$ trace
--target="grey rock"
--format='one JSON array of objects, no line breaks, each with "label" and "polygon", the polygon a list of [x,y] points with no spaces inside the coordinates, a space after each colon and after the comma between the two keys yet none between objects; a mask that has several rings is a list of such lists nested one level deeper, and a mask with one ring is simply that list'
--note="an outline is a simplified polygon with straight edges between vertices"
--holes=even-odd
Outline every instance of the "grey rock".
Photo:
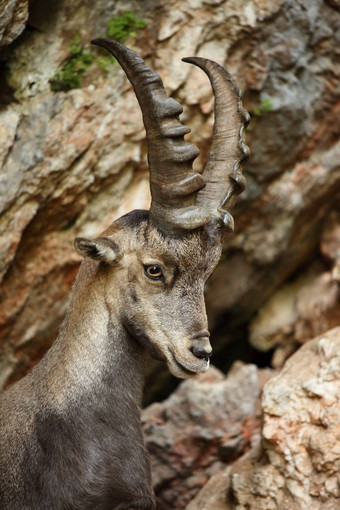
[{"label": "grey rock", "polygon": [[158,498],[158,508],[175,508],[179,510],[185,507],[207,480],[217,471],[247,450],[252,445],[252,438],[259,426],[258,403],[264,377],[255,366],[236,363],[226,378],[216,368],[211,368],[207,374],[183,382],[169,398],[161,403],[154,403],[143,411],[144,436],[151,458],[154,487]]},{"label": "grey rock", "polygon": [[8,45],[18,37],[24,29],[29,14],[28,10],[29,0],[0,0],[0,49]]},{"label": "grey rock", "polygon": [[[265,385],[262,400],[263,425],[261,432],[261,441],[257,441],[253,448],[230,467],[215,475],[190,504],[186,510],[214,509],[219,510],[296,510],[301,509],[326,510],[335,510],[339,508],[340,487],[339,482],[340,454],[339,432],[340,422],[340,328],[338,327],[310,341],[287,361],[282,371]],[[215,486],[218,490],[213,493]]]}]

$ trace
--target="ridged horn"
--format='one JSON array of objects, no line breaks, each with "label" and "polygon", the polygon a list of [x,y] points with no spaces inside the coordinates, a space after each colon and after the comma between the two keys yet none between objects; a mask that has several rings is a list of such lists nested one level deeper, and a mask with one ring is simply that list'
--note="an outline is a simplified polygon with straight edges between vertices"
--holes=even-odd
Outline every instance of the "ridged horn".
[{"label": "ridged horn", "polygon": [[230,74],[221,66],[215,62],[204,58],[196,57],[189,57],[182,60],[200,67],[207,75],[211,83],[215,98],[215,117],[212,144],[206,164],[202,175],[207,186],[199,192],[197,198],[197,205],[209,211],[214,222],[232,231],[234,227],[234,221],[230,212],[236,201],[237,195],[245,189],[245,178],[242,174],[242,165],[249,157],[249,149],[244,142],[244,131],[250,120],[248,112],[243,109],[241,101],[242,95],[238,86]]},{"label": "ridged horn", "polygon": [[195,145],[184,141],[184,135],[190,132],[189,128],[180,123],[179,116],[183,110],[179,103],[167,95],[160,76],[148,67],[143,60],[132,51],[116,41],[108,39],[94,39],[91,43],[105,48],[117,59],[132,85],[142,111],[148,144],[148,158],[150,173],[150,185],[152,200],[150,211],[150,220],[155,226],[168,233],[177,233],[198,228],[209,223],[211,219],[209,212],[205,209],[196,205],[197,192],[204,188],[205,182],[201,175],[193,171],[192,164],[199,152]]}]

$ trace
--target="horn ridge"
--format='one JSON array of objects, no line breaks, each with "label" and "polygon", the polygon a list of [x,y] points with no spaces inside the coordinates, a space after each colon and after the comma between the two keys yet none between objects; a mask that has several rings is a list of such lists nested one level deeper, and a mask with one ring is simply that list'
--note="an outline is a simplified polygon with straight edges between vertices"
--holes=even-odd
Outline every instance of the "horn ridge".
[{"label": "horn ridge", "polygon": [[215,100],[215,117],[212,143],[206,164],[202,174],[207,186],[198,193],[197,204],[209,208],[213,221],[233,231],[233,219],[230,212],[236,201],[237,195],[245,189],[245,178],[242,174],[242,165],[249,157],[249,149],[244,140],[244,131],[249,122],[250,117],[247,111],[243,109],[241,100],[242,96],[240,89],[229,72],[215,62],[201,57],[189,57],[181,59],[185,62],[191,63],[199,67],[207,74],[213,89]]},{"label": "horn ridge", "polygon": [[131,50],[116,41],[108,39],[94,39],[91,43],[106,48],[117,59],[132,85],[142,111],[148,146],[148,158],[150,173],[150,186],[152,198],[149,217],[151,222],[159,228],[168,232],[178,233],[184,230],[192,230],[203,226],[211,221],[210,214],[207,210],[196,205],[197,193],[204,188],[205,182],[202,175],[193,171],[192,165],[199,152],[196,146],[184,140],[184,135],[191,131],[179,121],[179,116],[183,110],[179,103],[167,95],[161,79],[157,73],[149,68],[142,59]]}]

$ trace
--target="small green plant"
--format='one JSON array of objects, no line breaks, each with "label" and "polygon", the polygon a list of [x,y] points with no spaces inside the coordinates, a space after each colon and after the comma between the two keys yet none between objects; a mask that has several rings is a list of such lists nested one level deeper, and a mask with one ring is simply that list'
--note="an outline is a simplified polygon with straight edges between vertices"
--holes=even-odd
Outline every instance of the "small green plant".
[{"label": "small green plant", "polygon": [[[108,72],[114,60],[111,56],[96,56],[92,50],[83,48],[82,38],[79,32],[71,42],[69,47],[70,57],[64,64],[61,69],[57,71],[50,81],[51,90],[55,92],[71,90],[77,88],[81,88],[83,75],[88,69],[92,63],[94,63]],[[120,42],[124,42],[128,36],[136,37],[136,31],[146,26],[146,20],[137,18],[131,11],[126,11],[120,16],[115,16],[108,21],[107,35]]]},{"label": "small green plant", "polygon": [[111,67],[116,61],[113,57],[109,56],[105,56],[101,57],[97,57],[95,60],[96,65],[97,65],[102,68],[105,72],[109,72]]},{"label": "small green plant", "polygon": [[58,70],[50,81],[51,90],[55,92],[61,91],[65,91],[76,88],[82,88],[81,80],[84,73],[94,61],[94,57],[90,50],[84,49],[81,45],[81,35],[77,34],[71,42],[69,49],[71,56],[59,71]]},{"label": "small green plant", "polygon": [[129,36],[136,37],[136,30],[144,28],[147,24],[146,20],[137,18],[131,11],[127,11],[120,16],[116,16],[112,18],[108,21],[108,35],[116,40],[120,42],[124,42]]},{"label": "small green plant", "polygon": [[262,99],[259,107],[253,109],[252,111],[252,115],[255,117],[260,117],[265,113],[267,112],[271,112],[273,109],[274,103],[272,100],[268,99]]}]

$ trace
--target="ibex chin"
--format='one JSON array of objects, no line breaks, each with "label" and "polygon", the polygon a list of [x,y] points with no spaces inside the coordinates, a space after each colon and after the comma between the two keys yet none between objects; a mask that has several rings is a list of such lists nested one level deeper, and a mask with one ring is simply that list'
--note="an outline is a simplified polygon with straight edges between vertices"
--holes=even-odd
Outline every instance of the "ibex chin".
[{"label": "ibex chin", "polygon": [[100,236],[94,239],[76,238],[75,247],[84,258],[75,283],[69,308],[59,335],[53,346],[31,373],[1,395],[0,470],[0,506],[2,510],[26,510],[109,509],[149,510],[155,508],[148,455],[145,449],[140,421],[140,410],[143,382],[144,353],[166,362],[171,373],[182,379],[208,370],[211,351],[204,299],[204,285],[220,258],[223,231],[234,229],[230,210],[245,184],[240,165],[249,155],[243,140],[243,132],[249,117],[241,105],[240,91],[228,72],[213,61],[196,57],[182,59],[201,68],[209,77],[215,96],[215,121],[212,146],[203,173],[193,172],[192,164],[198,153],[196,147],[183,139],[190,130],[179,122],[180,105],[166,94],[160,77],[135,54],[117,42],[97,38],[93,43],[108,49],[120,63],[133,87],[142,111],[147,138],[152,200],[150,211],[136,210],[118,219]]}]

